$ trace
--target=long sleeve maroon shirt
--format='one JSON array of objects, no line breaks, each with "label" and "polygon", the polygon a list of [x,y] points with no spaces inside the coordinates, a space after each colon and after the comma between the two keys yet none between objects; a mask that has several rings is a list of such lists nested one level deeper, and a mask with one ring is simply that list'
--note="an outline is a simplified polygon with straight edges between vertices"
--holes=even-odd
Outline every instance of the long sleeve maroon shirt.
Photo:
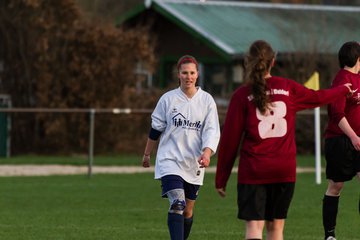
[{"label": "long sleeve maroon shirt", "polygon": [[360,74],[355,74],[343,69],[341,69],[337,74],[332,84],[332,87],[336,87],[343,84],[348,83],[352,83],[352,89],[359,89],[349,97],[344,96],[333,102],[328,105],[328,119],[329,119],[327,127],[325,131],[325,138],[329,138],[344,135],[343,131],[339,128],[338,124],[343,117],[345,117],[356,134],[360,136]]},{"label": "long sleeve maroon shirt", "polygon": [[[292,80],[279,77],[272,77],[267,80],[267,86],[272,104],[271,109],[264,115],[260,114],[259,110],[255,107],[251,91],[249,86],[242,86],[235,91],[231,99],[223,128],[219,147],[217,168],[216,173],[216,188],[220,188],[225,187],[236,159],[239,156],[238,175],[238,183],[249,184],[262,184],[284,182],[295,182],[296,178],[296,155],[295,132],[295,122],[296,112],[308,108],[313,108],[333,101],[347,94],[348,90],[345,86],[341,86],[331,89],[315,91],[307,88],[300,84]],[[240,155],[239,148],[241,144]]]}]

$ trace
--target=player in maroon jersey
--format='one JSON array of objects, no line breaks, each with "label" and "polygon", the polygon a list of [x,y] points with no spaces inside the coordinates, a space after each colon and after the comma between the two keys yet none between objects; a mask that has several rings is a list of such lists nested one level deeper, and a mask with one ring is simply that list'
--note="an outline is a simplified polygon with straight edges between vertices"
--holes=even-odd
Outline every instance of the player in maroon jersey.
[{"label": "player in maroon jersey", "polygon": [[323,223],[326,240],[335,240],[335,229],[340,193],[346,181],[350,181],[357,174],[360,179],[360,175],[360,119],[360,43],[354,41],[344,43],[340,49],[338,55],[340,69],[332,83],[332,87],[336,87],[345,83],[351,83],[353,89],[358,89],[351,97],[343,97],[328,105],[328,125],[325,132],[325,147],[326,169],[326,174],[328,181],[328,187],[323,199]]},{"label": "player in maroon jersey", "polygon": [[231,99],[225,121],[220,142],[216,176],[216,187],[219,194],[224,197],[226,193],[226,184],[231,173],[241,142],[240,157],[238,171],[238,218],[246,221],[246,239],[262,239],[264,225],[266,225],[267,239],[279,240],[283,238],[283,230],[289,206],[293,195],[296,176],[295,116],[298,111],[308,108],[313,108],[341,98],[351,92],[350,84],[340,86],[331,89],[315,91],[307,88],[293,80],[272,76],[271,71],[275,61],[275,53],[272,48],[267,42],[260,40],[254,42],[250,47],[249,51],[245,58],[245,78],[246,84],[235,91]]}]

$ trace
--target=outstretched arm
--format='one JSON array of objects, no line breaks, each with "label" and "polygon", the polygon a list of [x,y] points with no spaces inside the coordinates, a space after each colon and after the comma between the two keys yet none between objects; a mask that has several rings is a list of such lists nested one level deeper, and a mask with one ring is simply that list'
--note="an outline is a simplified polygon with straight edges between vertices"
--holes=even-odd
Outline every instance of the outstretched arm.
[{"label": "outstretched arm", "polygon": [[335,102],[345,102],[346,96],[350,94],[350,95],[354,92],[351,88],[351,84],[349,83],[344,84],[333,87],[329,89],[313,90],[307,88],[295,82],[294,87],[294,100],[297,104],[296,107],[296,111],[298,111],[309,108],[313,108],[321,106],[327,104]]}]

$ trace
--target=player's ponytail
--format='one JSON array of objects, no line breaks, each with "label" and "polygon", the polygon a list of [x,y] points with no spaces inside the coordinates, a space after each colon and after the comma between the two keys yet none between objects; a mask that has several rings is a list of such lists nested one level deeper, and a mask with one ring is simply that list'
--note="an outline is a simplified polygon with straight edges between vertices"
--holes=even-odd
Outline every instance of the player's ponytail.
[{"label": "player's ponytail", "polygon": [[264,77],[268,72],[271,66],[273,60],[275,56],[275,53],[271,47],[266,41],[258,40],[253,43],[250,47],[249,51],[245,57],[245,79],[246,83],[250,85],[252,93],[254,98],[254,102],[256,106],[260,111],[263,115],[269,107],[270,100],[269,96],[267,92],[266,82]]}]

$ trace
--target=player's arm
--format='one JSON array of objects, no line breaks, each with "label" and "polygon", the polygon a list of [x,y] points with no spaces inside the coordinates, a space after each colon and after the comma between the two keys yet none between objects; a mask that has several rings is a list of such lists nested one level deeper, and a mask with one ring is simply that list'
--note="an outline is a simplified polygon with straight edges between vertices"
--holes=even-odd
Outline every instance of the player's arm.
[{"label": "player's arm", "polygon": [[219,120],[216,103],[215,102],[213,98],[211,98],[211,102],[209,104],[208,109],[209,109],[206,117],[204,121],[204,126],[202,136],[201,135],[202,141],[202,153],[198,160],[199,163],[201,168],[210,166],[210,160],[211,156],[215,154],[219,142],[220,136],[220,131]]},{"label": "player's arm", "polygon": [[143,167],[150,167],[150,159],[151,153],[155,146],[162,133],[165,129],[167,124],[166,121],[166,115],[165,115],[167,107],[166,106],[166,101],[163,95],[158,102],[151,116],[152,121],[146,145],[144,152],[142,163]]},{"label": "player's arm", "polygon": [[236,158],[238,154],[238,151],[243,133],[244,132],[246,112],[246,104],[247,98],[243,96],[247,96],[247,92],[242,88],[234,93],[230,101],[224,124],[219,146],[218,157],[215,180],[215,186],[220,196],[224,197],[225,195],[226,185],[231,173]]},{"label": "player's arm", "polygon": [[203,150],[203,152],[199,158],[198,161],[199,165],[200,163],[200,168],[208,167],[210,164],[210,158],[213,153],[213,152],[209,147],[205,147]]},{"label": "player's arm", "polygon": [[348,122],[346,118],[347,117],[343,117],[338,124],[339,128],[349,137],[354,147],[357,151],[360,151],[360,139],[354,131]]},{"label": "player's arm", "polygon": [[[337,122],[339,127],[342,131],[351,141],[355,149],[359,151],[360,149],[360,139],[354,131],[352,127],[350,125],[345,115],[346,99],[348,98],[344,97],[343,97],[329,104],[329,106],[333,120]],[[342,81],[338,82],[337,85],[340,85],[344,83],[348,83],[348,79],[342,79]],[[356,89],[355,91],[351,91],[351,95],[352,94],[358,90]]]},{"label": "player's arm", "polygon": [[315,90],[309,89],[293,80],[289,82],[292,84],[294,96],[294,101],[296,101],[296,111],[299,111],[305,109],[318,107],[327,104],[338,101],[345,101],[347,94],[352,94],[351,83],[346,83],[341,85],[335,86],[329,89],[325,89]]},{"label": "player's arm", "polygon": [[151,128],[144,152],[142,163],[142,166],[146,168],[146,167],[150,167],[150,159],[151,153],[155,146],[161,134],[161,132],[153,128]]}]

